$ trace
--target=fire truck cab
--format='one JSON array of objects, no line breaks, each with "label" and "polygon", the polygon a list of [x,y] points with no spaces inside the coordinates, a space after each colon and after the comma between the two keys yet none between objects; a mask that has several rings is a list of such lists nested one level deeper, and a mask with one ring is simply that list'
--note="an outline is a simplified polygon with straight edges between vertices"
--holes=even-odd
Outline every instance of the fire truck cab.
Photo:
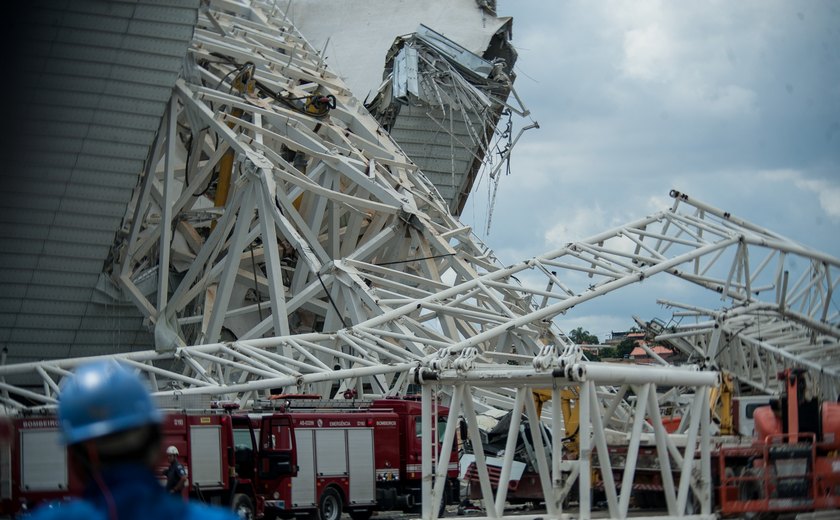
[{"label": "fire truck cab", "polygon": [[[388,399],[365,402],[349,400],[289,399],[277,408],[285,413],[281,418],[273,414],[270,424],[260,412],[248,414],[248,420],[234,419],[235,454],[237,474],[256,463],[258,488],[254,493],[263,504],[257,504],[257,510],[263,509],[267,517],[287,518],[297,514],[316,512],[321,520],[337,520],[344,510],[355,520],[367,520],[377,510],[419,511],[421,499],[421,473],[420,402],[398,399]],[[457,503],[459,487],[457,483],[457,451],[453,450],[448,456],[450,463],[447,479],[445,503]],[[257,453],[258,460],[252,462],[252,453]]]}]

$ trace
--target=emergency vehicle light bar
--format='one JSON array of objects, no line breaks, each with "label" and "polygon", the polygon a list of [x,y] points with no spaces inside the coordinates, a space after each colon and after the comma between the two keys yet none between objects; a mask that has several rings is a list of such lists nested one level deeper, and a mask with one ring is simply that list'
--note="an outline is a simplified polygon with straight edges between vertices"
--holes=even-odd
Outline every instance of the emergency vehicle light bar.
[{"label": "emergency vehicle light bar", "polygon": [[373,402],[364,400],[326,399],[262,399],[254,401],[254,409],[262,409],[292,411],[301,411],[314,409],[323,410],[335,409],[348,410],[358,409],[361,410],[366,410],[372,407]]}]

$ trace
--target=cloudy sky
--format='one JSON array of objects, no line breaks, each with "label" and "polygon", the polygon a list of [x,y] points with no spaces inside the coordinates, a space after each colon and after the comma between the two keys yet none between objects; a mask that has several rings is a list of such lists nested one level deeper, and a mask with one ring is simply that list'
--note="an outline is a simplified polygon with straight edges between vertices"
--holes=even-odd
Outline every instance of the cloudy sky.
[{"label": "cloudy sky", "polygon": [[[475,191],[462,216],[507,265],[671,206],[668,192],[672,188],[840,258],[840,2],[723,1],[690,2],[566,0],[561,2],[499,0],[498,15],[514,17],[513,42],[519,53],[515,87],[541,128],[527,132],[514,151],[510,175],[501,181],[489,234],[485,234],[488,193],[486,179]],[[566,331],[580,325],[604,339],[610,331],[630,328],[632,314],[669,320],[671,313],[654,302],[669,285],[663,281],[578,307],[558,323]]]}]

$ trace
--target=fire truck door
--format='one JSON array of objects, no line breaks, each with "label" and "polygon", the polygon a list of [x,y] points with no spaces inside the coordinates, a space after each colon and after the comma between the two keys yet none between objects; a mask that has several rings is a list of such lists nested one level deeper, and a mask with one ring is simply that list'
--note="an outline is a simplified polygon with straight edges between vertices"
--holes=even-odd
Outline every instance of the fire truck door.
[{"label": "fire truck door", "polygon": [[316,473],[318,477],[344,476],[348,476],[347,465],[347,449],[344,429],[315,429],[316,453]]},{"label": "fire truck door", "polygon": [[291,423],[288,417],[265,417],[262,421],[260,431],[260,445],[259,476],[267,488],[278,489],[280,485],[287,485],[287,478],[293,476],[297,473],[296,465],[301,457],[296,457],[295,452],[297,443],[292,435]]},{"label": "fire truck door", "polygon": [[296,429],[295,434],[297,453],[298,472],[296,477],[292,481],[292,501],[293,507],[310,507],[316,505],[315,488],[315,468],[314,431],[310,429]]},{"label": "fire truck door", "polygon": [[65,447],[60,443],[58,430],[21,430],[20,435],[21,487],[22,491],[66,491],[68,487],[67,453]]},{"label": "fire truck door", "polygon": [[369,429],[352,430],[347,430],[347,442],[350,474],[349,489],[350,495],[348,499],[350,504],[363,504],[375,502],[375,475],[373,441],[373,431]]},{"label": "fire truck door", "polygon": [[196,485],[202,488],[218,488],[223,486],[223,477],[221,439],[221,426],[190,426],[190,467],[192,475],[188,475],[192,485]]}]

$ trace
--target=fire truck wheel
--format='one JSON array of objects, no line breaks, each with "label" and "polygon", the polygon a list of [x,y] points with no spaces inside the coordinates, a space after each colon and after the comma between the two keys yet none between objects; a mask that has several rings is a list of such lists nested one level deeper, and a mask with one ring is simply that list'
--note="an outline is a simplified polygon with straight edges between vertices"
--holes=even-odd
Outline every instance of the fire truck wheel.
[{"label": "fire truck wheel", "polygon": [[318,520],[340,520],[342,513],[343,506],[340,494],[333,488],[327,488],[322,494],[319,502],[318,515]]},{"label": "fire truck wheel", "polygon": [[232,503],[232,509],[239,519],[244,520],[251,520],[255,519],[253,503],[248,495],[239,493],[241,494],[235,494]]}]

